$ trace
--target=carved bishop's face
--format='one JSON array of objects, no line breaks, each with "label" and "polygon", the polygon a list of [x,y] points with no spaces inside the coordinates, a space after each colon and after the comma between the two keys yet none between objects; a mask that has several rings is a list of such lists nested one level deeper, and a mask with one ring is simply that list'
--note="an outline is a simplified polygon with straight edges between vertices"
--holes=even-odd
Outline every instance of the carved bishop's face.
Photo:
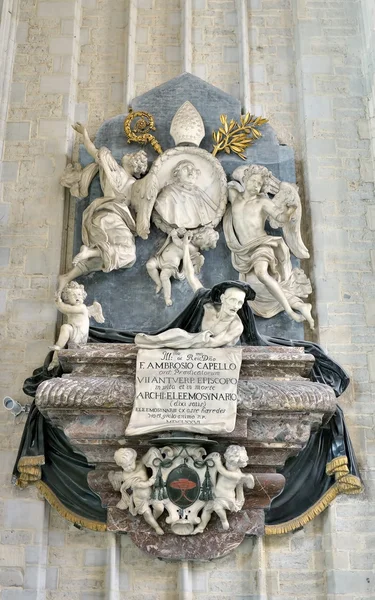
[{"label": "carved bishop's face", "polygon": [[195,184],[198,176],[198,171],[193,164],[193,163],[186,161],[180,168],[176,176],[177,181],[183,184]]},{"label": "carved bishop's face", "polygon": [[237,312],[242,306],[245,300],[245,292],[239,289],[232,287],[234,288],[229,288],[221,295],[221,299],[222,307],[221,312],[229,316],[234,316]]}]

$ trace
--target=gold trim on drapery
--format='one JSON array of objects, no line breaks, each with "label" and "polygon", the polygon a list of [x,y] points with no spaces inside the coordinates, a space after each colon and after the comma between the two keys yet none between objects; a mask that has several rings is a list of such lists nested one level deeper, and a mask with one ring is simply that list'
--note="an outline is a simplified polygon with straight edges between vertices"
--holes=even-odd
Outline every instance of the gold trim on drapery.
[{"label": "gold trim on drapery", "polygon": [[363,490],[363,486],[359,477],[350,474],[348,467],[348,458],[345,456],[336,458],[326,464],[326,474],[330,476],[335,476],[335,482],[314,505],[299,516],[287,522],[275,525],[265,525],[265,535],[275,535],[287,533],[302,527],[324,511],[337,496],[342,493],[349,495],[360,494]]},{"label": "gold trim on drapery", "polygon": [[55,508],[62,517],[75,524],[95,531],[106,531],[107,529],[106,524],[101,522],[82,517],[67,509],[50,489],[43,481],[37,481],[35,484],[39,491],[53,508]]}]

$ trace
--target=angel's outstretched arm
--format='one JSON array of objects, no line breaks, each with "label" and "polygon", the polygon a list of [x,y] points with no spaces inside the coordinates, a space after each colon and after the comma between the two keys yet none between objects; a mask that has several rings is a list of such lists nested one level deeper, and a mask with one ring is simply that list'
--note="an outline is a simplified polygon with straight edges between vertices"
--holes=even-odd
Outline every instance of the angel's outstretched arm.
[{"label": "angel's outstretched arm", "polygon": [[236,481],[238,480],[238,472],[236,471],[231,471],[227,470],[225,466],[223,464],[220,455],[216,452],[209,454],[209,458],[214,461],[215,467],[216,469],[219,474],[228,478],[229,479]]},{"label": "angel's outstretched arm", "polygon": [[73,314],[73,313],[77,314],[85,312],[86,308],[87,307],[83,304],[77,305],[73,305],[67,304],[63,302],[60,296],[56,295],[55,300],[55,304],[57,308],[61,313],[66,314]]},{"label": "angel's outstretched arm", "polygon": [[196,276],[190,254],[189,250],[190,236],[192,234],[186,233],[184,237],[183,260],[183,269],[187,280],[194,292],[203,287],[203,286],[199,280]]},{"label": "angel's outstretched arm", "polygon": [[[263,208],[267,215],[273,219],[276,223],[277,227],[282,227],[286,221],[288,217],[286,210],[280,210],[280,207],[275,204],[274,200],[269,199],[268,196],[264,196],[262,202]],[[291,209],[289,206],[288,212],[290,216],[295,210],[295,208]]]},{"label": "angel's outstretched arm", "polygon": [[86,149],[89,154],[90,154],[95,161],[97,157],[97,149],[93,142],[91,141],[86,128],[85,128],[81,123],[77,122],[71,127],[78,133],[80,133],[83,137],[83,142]]}]

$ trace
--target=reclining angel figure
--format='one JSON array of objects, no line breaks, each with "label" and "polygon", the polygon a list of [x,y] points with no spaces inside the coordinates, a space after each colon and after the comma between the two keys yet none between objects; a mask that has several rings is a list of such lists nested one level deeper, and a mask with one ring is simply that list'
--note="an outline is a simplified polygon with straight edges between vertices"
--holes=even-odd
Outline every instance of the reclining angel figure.
[{"label": "reclining angel figure", "polygon": [[[234,180],[229,183],[229,202],[223,223],[227,246],[231,250],[232,264],[240,274],[240,280],[248,282],[256,293],[256,298],[249,303],[255,314],[262,317],[269,318],[284,310],[293,319],[298,322],[307,321],[313,330],[314,323],[311,313],[311,305],[303,301],[311,292],[311,285],[303,270],[292,266],[290,252],[300,259],[309,258],[309,253],[301,238],[301,203],[296,186],[286,182],[280,182],[264,167],[256,165],[238,167],[232,174]],[[268,235],[265,230],[265,224],[268,219],[272,228],[283,228],[283,237]],[[276,194],[272,200],[268,193]]]},{"label": "reclining angel figure", "polygon": [[147,154],[143,151],[124,155],[120,166],[108,148],[102,147],[98,149],[90,139],[86,128],[77,122],[72,128],[77,132],[82,134],[85,147],[88,153],[93,157],[95,162],[90,164],[83,168],[79,165],[67,165],[61,180],[62,185],[71,189],[72,195],[82,198],[87,196],[89,186],[95,175],[99,172],[100,180],[103,196],[94,200],[84,211],[82,222],[82,245],[80,251],[73,259],[73,268],[67,273],[59,277],[58,294],[64,286],[78,276],[94,271],[102,271],[107,272],[122,268],[130,268],[134,264],[136,257],[135,240],[134,236],[137,228],[136,223],[129,208],[130,203],[132,186],[147,169]]}]

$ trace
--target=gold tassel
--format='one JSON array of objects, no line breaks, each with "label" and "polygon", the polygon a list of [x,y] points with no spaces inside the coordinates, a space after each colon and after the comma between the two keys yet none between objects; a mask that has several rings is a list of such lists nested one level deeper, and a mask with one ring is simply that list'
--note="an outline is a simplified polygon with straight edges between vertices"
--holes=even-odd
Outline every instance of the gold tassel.
[{"label": "gold tassel", "polygon": [[36,456],[24,456],[20,458],[18,462],[17,467],[20,471],[19,467],[24,466],[37,466],[44,465],[45,463],[45,456],[43,455],[38,455]]},{"label": "gold tassel", "polygon": [[18,481],[20,480],[28,483],[37,481],[41,479],[41,469],[38,467],[33,469],[30,473],[29,470],[22,471],[19,476]]},{"label": "gold tassel", "polygon": [[346,456],[343,456],[335,458],[328,463],[326,465],[326,474],[330,476],[334,474],[336,472],[340,472],[342,471],[348,473],[349,471],[348,466],[347,468],[348,463],[348,459]]},{"label": "gold tassel", "polygon": [[41,479],[41,465],[45,465],[45,459],[44,455],[39,455],[37,456],[24,456],[20,458],[17,464],[17,469],[20,474],[17,480],[17,485],[21,488],[25,488],[29,483],[37,481]]},{"label": "gold tassel", "polygon": [[56,509],[61,516],[67,520],[77,525],[96,531],[106,531],[107,529],[106,524],[101,522],[85,518],[78,515],[67,509],[47,485],[42,481],[38,481],[34,483],[38,489],[51,506]]}]

